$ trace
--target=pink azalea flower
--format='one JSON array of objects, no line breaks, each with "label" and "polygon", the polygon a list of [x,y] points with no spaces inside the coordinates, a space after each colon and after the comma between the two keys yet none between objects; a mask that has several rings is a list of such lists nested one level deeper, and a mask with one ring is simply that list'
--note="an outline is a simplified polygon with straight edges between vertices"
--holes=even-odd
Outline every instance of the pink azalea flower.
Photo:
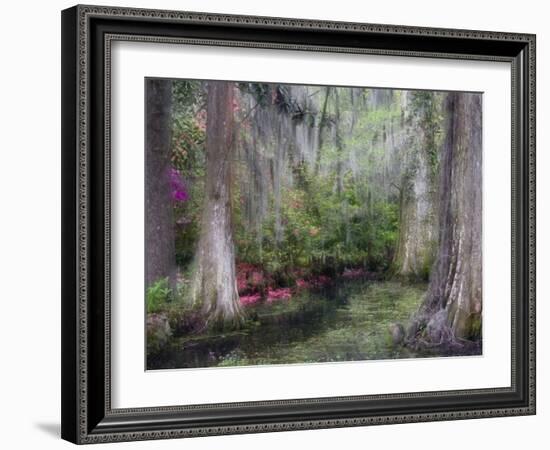
[{"label": "pink azalea flower", "polygon": [[292,296],[291,289],[289,288],[284,288],[274,289],[268,288],[267,297],[267,301],[270,303],[274,301],[285,300],[289,300]]},{"label": "pink azalea flower", "polygon": [[251,305],[256,303],[261,299],[261,295],[258,293],[254,294],[239,297],[240,303],[244,306],[246,306]]},{"label": "pink azalea flower", "polygon": [[187,201],[189,197],[185,184],[182,179],[180,172],[176,168],[171,168],[169,176],[170,182],[171,191],[172,199],[178,202],[183,202]]}]

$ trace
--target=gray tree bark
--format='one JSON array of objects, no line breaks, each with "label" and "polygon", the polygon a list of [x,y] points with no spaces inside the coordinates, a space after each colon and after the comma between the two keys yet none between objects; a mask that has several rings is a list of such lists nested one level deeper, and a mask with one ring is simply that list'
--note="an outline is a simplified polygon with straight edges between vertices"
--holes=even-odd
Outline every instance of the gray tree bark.
[{"label": "gray tree bark", "polygon": [[[435,193],[437,185],[437,177],[432,176],[429,158],[429,147],[434,144],[431,130],[427,130],[428,111],[412,111],[407,133],[408,137],[405,141],[407,149],[404,172],[399,190],[400,200],[400,223],[399,236],[393,263],[393,273],[398,276],[422,279],[428,279],[434,261],[437,248],[437,199]],[[412,110],[414,92],[408,94],[408,109]]]},{"label": "gray tree bark", "polygon": [[445,102],[445,107],[447,119],[446,134],[440,167],[440,191],[439,248],[433,270],[428,293],[418,315],[418,324],[425,325],[425,337],[430,341],[436,343],[453,342],[464,340],[479,340],[481,331],[482,289],[482,159],[481,94],[448,93]]},{"label": "gray tree bark", "polygon": [[243,313],[240,305],[236,282],[235,253],[232,228],[231,185],[231,166],[233,142],[233,110],[234,88],[233,83],[212,81],[208,83],[206,142],[206,184],[205,201],[202,219],[202,228],[196,255],[196,265],[192,287],[192,297],[194,305],[200,305],[209,326],[224,328],[238,326],[242,320]]},{"label": "gray tree bark", "polygon": [[146,148],[145,181],[146,185],[145,200],[146,215],[145,232],[146,251],[145,264],[145,275],[147,287],[162,278],[168,277],[172,286],[175,282],[176,263],[175,256],[175,235],[173,217],[173,209],[169,176],[171,164],[171,128],[172,84],[170,80],[156,79],[148,79],[146,87],[147,106],[146,111]]}]

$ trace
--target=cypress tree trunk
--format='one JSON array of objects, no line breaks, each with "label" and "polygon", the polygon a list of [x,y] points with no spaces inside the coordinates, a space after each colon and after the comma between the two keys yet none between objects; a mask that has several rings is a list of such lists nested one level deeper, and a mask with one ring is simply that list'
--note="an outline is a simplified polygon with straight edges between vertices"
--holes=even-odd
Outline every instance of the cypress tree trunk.
[{"label": "cypress tree trunk", "polygon": [[176,262],[175,257],[175,237],[173,217],[173,209],[169,176],[171,159],[171,127],[172,85],[171,81],[160,79],[148,79],[146,92],[147,100],[146,118],[147,122],[146,135],[146,148],[145,181],[146,185],[145,200],[146,215],[145,230],[146,247],[145,268],[145,277],[147,286],[165,277],[169,277],[171,286],[175,283]]},{"label": "cypress tree trunk", "polygon": [[418,155],[418,166],[415,172],[409,175],[410,179],[405,179],[400,191],[400,220],[399,238],[393,264],[395,274],[401,276],[427,279],[434,260],[435,246],[435,216],[434,207],[426,178],[426,166],[422,155]]},{"label": "cypress tree trunk", "polygon": [[226,328],[239,325],[243,317],[236,284],[235,252],[232,229],[231,186],[231,165],[233,141],[233,111],[234,87],[232,83],[212,81],[208,85],[206,141],[206,184],[205,201],[202,219],[202,228],[196,255],[196,266],[192,288],[193,303],[201,306],[210,326]]},{"label": "cypress tree trunk", "polygon": [[440,167],[440,192],[439,247],[427,296],[419,311],[417,325],[425,325],[425,338],[434,343],[452,343],[462,339],[479,340],[481,330],[482,288],[482,193],[481,188],[482,176],[481,94],[448,93],[445,102],[445,108],[447,117],[446,134]]},{"label": "cypress tree trunk", "polygon": [[408,136],[405,143],[408,149],[406,165],[399,190],[400,196],[400,222],[399,237],[393,262],[393,273],[398,276],[428,279],[434,261],[437,248],[437,199],[434,194],[436,190],[437,181],[433,175],[430,158],[430,152],[435,145],[433,129],[437,124],[431,123],[436,120],[431,112],[435,106],[433,92],[421,110],[412,106],[415,96],[426,96],[426,93],[413,93],[408,94],[408,109],[412,110],[410,122],[407,132]]}]

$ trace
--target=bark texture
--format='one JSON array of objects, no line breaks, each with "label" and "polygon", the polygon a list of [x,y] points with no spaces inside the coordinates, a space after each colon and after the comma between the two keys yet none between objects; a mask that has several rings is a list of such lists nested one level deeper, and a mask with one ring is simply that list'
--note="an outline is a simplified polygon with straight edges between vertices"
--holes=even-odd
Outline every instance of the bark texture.
[{"label": "bark texture", "polygon": [[146,122],[146,160],[145,169],[146,185],[145,200],[146,216],[145,231],[146,253],[145,274],[147,286],[163,278],[168,277],[172,286],[175,282],[176,263],[175,258],[175,234],[173,219],[173,209],[170,184],[171,138],[172,83],[168,80],[156,79],[148,79],[146,93],[147,99]]},{"label": "bark texture", "polygon": [[231,167],[233,140],[233,107],[234,85],[226,82],[209,82],[208,87],[206,137],[206,183],[205,202],[202,219],[202,228],[196,256],[196,266],[192,288],[193,304],[201,306],[209,326],[220,327],[236,326],[241,322],[242,316],[236,282],[235,253],[232,228],[231,187]]},{"label": "bark texture", "polygon": [[428,293],[418,315],[418,324],[425,327],[425,337],[433,343],[458,342],[465,340],[479,340],[481,330],[482,288],[482,153],[481,94],[448,93],[445,102],[447,119],[446,132],[440,168],[440,189],[439,246]]},{"label": "bark texture", "polygon": [[433,129],[427,127],[428,123],[432,126],[433,118],[427,108],[433,108],[433,95],[428,104],[419,110],[412,108],[413,98],[417,93],[408,93],[407,109],[413,111],[410,115],[406,132],[409,137],[404,141],[407,148],[404,162],[405,166],[399,189],[400,217],[399,237],[393,262],[393,271],[395,275],[420,279],[427,279],[434,262],[437,245],[437,199],[435,193],[437,189],[437,177],[433,176],[430,157],[430,150],[434,144]]}]

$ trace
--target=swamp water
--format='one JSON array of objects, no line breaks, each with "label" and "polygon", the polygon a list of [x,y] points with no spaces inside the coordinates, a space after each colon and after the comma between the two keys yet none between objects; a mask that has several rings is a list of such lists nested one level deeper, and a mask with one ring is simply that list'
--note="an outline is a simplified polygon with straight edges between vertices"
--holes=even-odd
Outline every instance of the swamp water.
[{"label": "swamp water", "polygon": [[388,328],[391,323],[397,322],[405,325],[421,303],[428,284],[405,284],[395,281],[348,280],[339,282],[321,290],[305,290],[297,293],[289,300],[281,300],[270,303],[263,302],[246,308],[250,320],[246,328],[232,333],[174,336],[161,352],[148,355],[148,369],[188,368],[332,362],[405,358],[432,356],[424,351],[421,355],[403,347],[393,345]]}]

